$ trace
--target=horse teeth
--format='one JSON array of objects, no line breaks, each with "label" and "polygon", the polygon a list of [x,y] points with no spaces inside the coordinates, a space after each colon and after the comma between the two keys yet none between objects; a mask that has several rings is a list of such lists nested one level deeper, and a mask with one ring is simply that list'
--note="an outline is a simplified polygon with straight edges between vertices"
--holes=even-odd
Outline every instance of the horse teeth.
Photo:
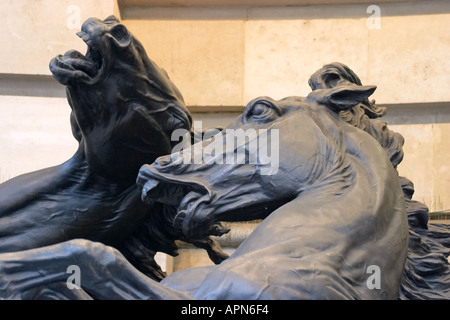
[{"label": "horse teeth", "polygon": [[92,46],[93,45],[89,35],[85,32],[81,31],[76,33],[78,37],[79,36],[87,45],[88,43],[88,46]]},{"label": "horse teeth", "polygon": [[80,31],[76,33],[77,35],[78,36],[83,39],[84,38],[89,38],[88,34],[87,33],[83,31]]},{"label": "horse teeth", "polygon": [[172,223],[174,228],[181,232],[182,230],[182,226],[187,214],[186,215],[186,211],[183,210],[179,212],[178,213],[174,218]]}]

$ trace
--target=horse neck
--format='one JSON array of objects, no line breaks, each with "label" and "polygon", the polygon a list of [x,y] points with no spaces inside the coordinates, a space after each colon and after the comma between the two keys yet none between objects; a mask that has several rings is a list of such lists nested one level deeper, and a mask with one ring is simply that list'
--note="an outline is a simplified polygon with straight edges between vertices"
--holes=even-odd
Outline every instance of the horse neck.
[{"label": "horse neck", "polygon": [[[360,130],[349,126],[349,130],[345,134],[348,150],[331,162],[320,178],[303,191],[293,200],[276,210],[265,219],[257,229],[262,235],[268,232],[279,234],[271,239],[264,240],[264,236],[253,238],[258,240],[256,246],[261,248],[290,237],[295,238],[301,235],[295,226],[297,226],[303,230],[309,226],[319,227],[331,230],[344,230],[349,233],[357,232],[370,234],[384,229],[391,223],[393,214],[406,217],[404,212],[403,195],[398,181],[396,172],[375,140]],[[282,234],[274,230],[286,228]],[[348,238],[359,239],[369,239],[358,236]],[[289,235],[288,229],[292,231]]]}]

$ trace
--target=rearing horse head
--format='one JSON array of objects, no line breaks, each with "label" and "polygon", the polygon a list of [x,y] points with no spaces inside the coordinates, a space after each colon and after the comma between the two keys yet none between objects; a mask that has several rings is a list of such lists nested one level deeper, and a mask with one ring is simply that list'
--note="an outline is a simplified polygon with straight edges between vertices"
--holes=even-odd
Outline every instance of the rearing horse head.
[{"label": "rearing horse head", "polygon": [[[318,298],[367,297],[396,298],[406,257],[408,229],[403,195],[397,174],[384,149],[372,136],[342,120],[338,113],[366,101],[377,87],[345,82],[332,87],[314,90],[306,98],[290,97],[278,101],[267,97],[258,98],[250,102],[236,122],[211,138],[174,154],[161,157],[153,164],[142,167],[137,181],[143,191],[143,198],[169,203],[180,202],[174,224],[187,239],[195,240],[210,235],[220,235],[227,231],[220,225],[220,221],[239,221],[261,218],[265,219],[231,257],[218,266],[218,270],[232,270],[233,276],[216,279],[223,285],[229,285],[237,280],[262,290],[267,275],[277,278],[273,286],[264,291],[268,298],[289,298],[310,297]],[[373,265],[379,267],[382,273],[381,284],[382,290],[374,291],[367,287],[367,268]],[[208,297],[222,298],[231,296],[227,290],[214,290],[220,285],[209,278],[210,282],[202,284]],[[191,161],[200,150],[203,157],[203,162]],[[243,291],[237,297],[254,298],[257,290],[248,295]],[[293,272],[299,277],[289,277],[289,283],[282,278]],[[237,130],[248,134],[245,138],[237,136]],[[314,277],[314,290],[310,287]]]}]

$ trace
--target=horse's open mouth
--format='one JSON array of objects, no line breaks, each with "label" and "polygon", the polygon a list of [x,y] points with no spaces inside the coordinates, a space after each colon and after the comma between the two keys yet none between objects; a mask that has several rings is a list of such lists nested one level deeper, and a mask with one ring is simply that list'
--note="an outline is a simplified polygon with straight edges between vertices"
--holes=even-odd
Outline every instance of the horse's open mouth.
[{"label": "horse's open mouth", "polygon": [[[242,165],[227,165],[221,167],[210,163],[200,165],[184,164],[181,157],[176,154],[161,157],[151,165],[144,165],[140,170],[137,180],[137,184],[141,191],[143,201],[155,201],[170,205],[177,206],[177,212],[173,221],[173,227],[188,239],[200,239],[211,235],[220,236],[229,231],[221,222],[247,221],[266,218],[273,210],[293,199],[290,195],[279,196],[276,192],[264,191],[261,184],[261,180],[255,178],[253,170]],[[241,181],[238,188],[235,183],[229,181]]]},{"label": "horse's open mouth", "polygon": [[65,85],[71,80],[87,82],[89,83],[95,81],[101,72],[104,63],[102,54],[86,32],[81,31],[76,34],[87,44],[87,50],[85,55],[75,50],[69,50],[63,55],[59,55],[52,60],[50,64],[50,68],[53,74],[58,81]]},{"label": "horse's open mouth", "polygon": [[100,52],[96,46],[94,44],[87,33],[83,31],[81,31],[76,34],[87,44],[87,51],[85,57],[87,59],[93,63],[97,70],[100,70],[102,66],[103,60],[102,56]]}]

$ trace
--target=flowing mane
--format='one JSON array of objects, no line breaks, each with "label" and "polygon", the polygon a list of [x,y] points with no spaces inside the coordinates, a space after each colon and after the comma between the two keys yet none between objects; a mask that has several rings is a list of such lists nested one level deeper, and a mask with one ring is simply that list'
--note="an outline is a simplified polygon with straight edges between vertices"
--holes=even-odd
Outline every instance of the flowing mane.
[{"label": "flowing mane", "polygon": [[[450,227],[442,224],[428,224],[428,216],[429,210],[426,205],[418,201],[412,200],[414,192],[414,183],[406,177],[399,177],[404,193],[409,225],[409,242],[407,259],[399,298],[404,299],[449,299],[450,287],[450,268],[447,259],[450,253]],[[404,157],[403,149],[404,139],[399,133],[389,130],[386,122],[376,119],[386,114],[386,108],[376,106],[374,101],[365,100],[365,101],[339,113],[340,117],[348,123],[368,133],[377,140],[387,153],[392,164],[396,169]],[[340,63],[333,63],[324,66],[313,74],[308,82],[313,90],[332,87],[346,82],[362,85],[358,76],[346,66]]]}]

